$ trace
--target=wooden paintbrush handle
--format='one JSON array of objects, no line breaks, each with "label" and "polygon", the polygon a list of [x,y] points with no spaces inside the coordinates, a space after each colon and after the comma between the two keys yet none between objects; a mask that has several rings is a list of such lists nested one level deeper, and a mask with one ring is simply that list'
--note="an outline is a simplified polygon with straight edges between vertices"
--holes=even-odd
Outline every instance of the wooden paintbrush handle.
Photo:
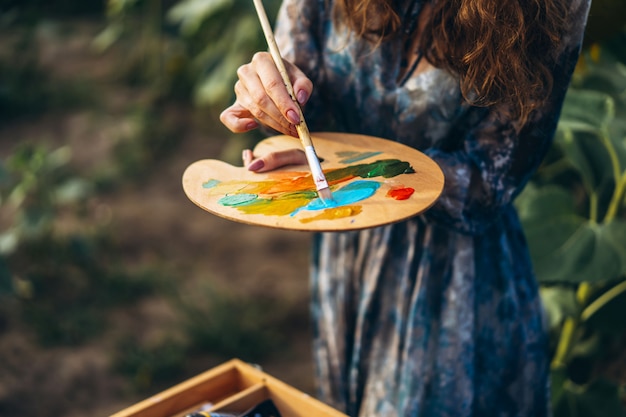
[{"label": "wooden paintbrush handle", "polygon": [[304,146],[313,146],[310,136],[310,133],[306,124],[302,110],[298,103],[294,90],[275,39],[273,33],[273,31],[265,11],[262,0],[253,0],[256,11],[261,24],[262,29],[268,45],[270,53],[277,68],[280,73],[288,92],[292,99],[297,105],[300,118],[300,123],[296,125],[299,136]]}]

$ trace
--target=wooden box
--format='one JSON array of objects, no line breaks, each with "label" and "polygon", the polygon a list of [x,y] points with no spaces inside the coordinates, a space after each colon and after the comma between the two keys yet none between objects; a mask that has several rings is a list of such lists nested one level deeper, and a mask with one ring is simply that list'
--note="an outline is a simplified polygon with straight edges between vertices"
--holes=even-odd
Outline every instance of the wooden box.
[{"label": "wooden box", "polygon": [[187,414],[197,410],[204,405],[211,404],[210,411],[242,413],[268,398],[272,400],[283,417],[347,417],[346,415],[252,366],[237,359],[233,359],[114,414],[109,417],[183,417]]}]

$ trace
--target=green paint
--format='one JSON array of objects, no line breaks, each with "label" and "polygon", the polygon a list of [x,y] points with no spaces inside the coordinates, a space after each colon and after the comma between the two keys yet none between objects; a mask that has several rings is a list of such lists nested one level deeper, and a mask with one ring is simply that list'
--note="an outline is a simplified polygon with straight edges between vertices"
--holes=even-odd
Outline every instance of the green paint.
[{"label": "green paint", "polygon": [[402,174],[414,173],[415,172],[408,162],[397,160],[399,159],[388,159],[384,160],[380,160],[367,164],[359,164],[328,171],[326,174],[327,181],[331,182],[336,181],[351,177],[372,178],[380,176],[386,178],[390,178]]}]

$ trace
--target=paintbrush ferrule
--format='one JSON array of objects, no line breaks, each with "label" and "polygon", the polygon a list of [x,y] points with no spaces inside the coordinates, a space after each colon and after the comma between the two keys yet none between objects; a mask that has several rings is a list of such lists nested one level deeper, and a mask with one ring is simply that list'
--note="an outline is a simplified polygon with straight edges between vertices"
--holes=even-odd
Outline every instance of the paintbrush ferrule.
[{"label": "paintbrush ferrule", "polygon": [[325,206],[329,207],[333,207],[337,204],[333,197],[333,196],[329,188],[324,188],[320,190],[318,190],[318,196]]},{"label": "paintbrush ferrule", "polygon": [[319,160],[316,155],[313,146],[305,146],[304,148],[306,157],[309,164],[313,180],[315,184],[317,190],[328,188],[329,186],[326,179],[321,167]]}]

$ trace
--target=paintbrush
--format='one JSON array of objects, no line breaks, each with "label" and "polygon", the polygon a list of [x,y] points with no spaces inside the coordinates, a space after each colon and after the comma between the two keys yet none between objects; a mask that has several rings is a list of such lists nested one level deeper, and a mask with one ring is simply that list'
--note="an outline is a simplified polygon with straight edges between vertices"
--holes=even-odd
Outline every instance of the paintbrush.
[{"label": "paintbrush", "polygon": [[259,19],[273,60],[282,77],[289,94],[298,107],[300,119],[300,123],[296,125],[296,130],[304,148],[305,153],[318,194],[323,203],[327,205],[333,202],[332,194],[316,153],[314,149],[308,128],[306,124],[302,110],[296,98],[293,88],[273,34],[273,32],[265,11],[262,0],[253,0],[256,11]]}]

